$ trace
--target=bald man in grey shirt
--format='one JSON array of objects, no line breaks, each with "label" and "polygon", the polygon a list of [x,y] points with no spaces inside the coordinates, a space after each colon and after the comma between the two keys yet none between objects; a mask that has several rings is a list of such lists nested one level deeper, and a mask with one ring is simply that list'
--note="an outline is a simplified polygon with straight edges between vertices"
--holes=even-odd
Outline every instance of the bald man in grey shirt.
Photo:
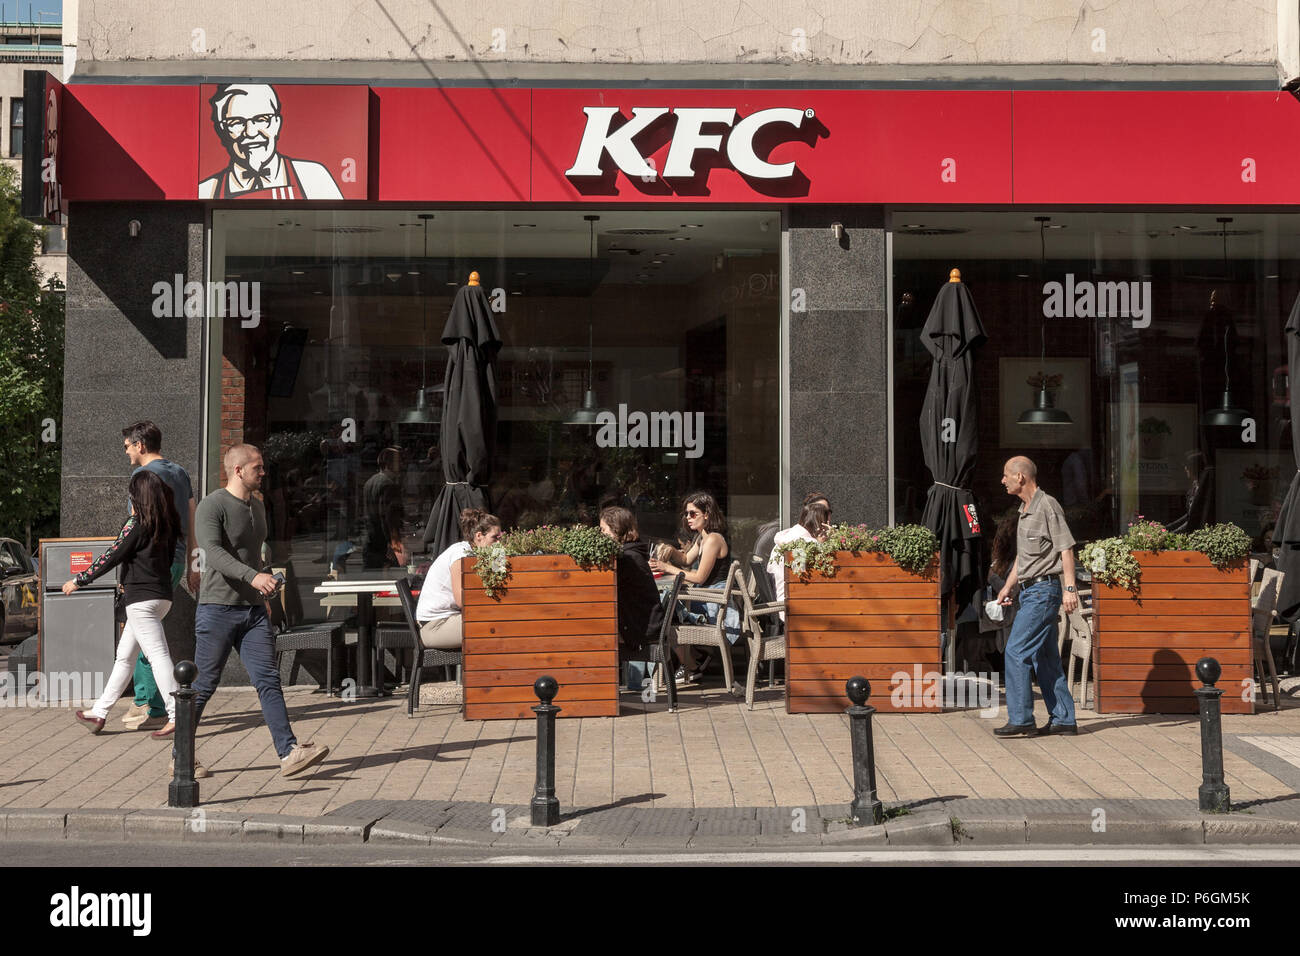
[{"label": "bald man in grey shirt", "polygon": [[330,748],[312,743],[299,744],[291,729],[281,685],[274,643],[265,602],[277,589],[277,581],[269,574],[259,570],[267,529],[264,505],[255,495],[265,473],[260,452],[252,445],[237,445],[228,450],[223,461],[228,480],[226,486],[206,496],[196,508],[196,537],[203,569],[195,621],[197,678],[195,682],[196,724],[215,689],[232,648],[238,652],[253,682],[285,776],[293,776],[322,760]]}]

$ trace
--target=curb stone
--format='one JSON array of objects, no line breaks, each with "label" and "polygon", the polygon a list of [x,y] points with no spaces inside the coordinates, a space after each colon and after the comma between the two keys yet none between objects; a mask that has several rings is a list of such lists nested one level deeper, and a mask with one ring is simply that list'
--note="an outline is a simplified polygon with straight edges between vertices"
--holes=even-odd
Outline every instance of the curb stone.
[{"label": "curb stone", "polygon": [[241,814],[209,812],[202,817],[202,829],[197,829],[197,825],[187,826],[183,829],[182,837],[183,841],[222,841],[235,842],[241,839],[245,817]]},{"label": "curb stone", "polygon": [[18,837],[28,839],[63,839],[65,831],[66,811],[41,808],[32,809],[10,808],[5,813],[5,832],[7,838]]},{"label": "curb stone", "polygon": [[127,841],[152,838],[179,841],[183,840],[189,821],[195,818],[191,810],[182,808],[161,808],[152,810],[139,810],[127,814],[124,821]]},{"label": "curb stone", "polygon": [[1208,814],[1203,818],[1205,844],[1273,844],[1284,843],[1292,845],[1300,844],[1300,821],[1288,820],[1265,820],[1233,814],[1226,815]]},{"label": "curb stone", "polygon": [[886,846],[888,841],[884,825],[870,825],[855,826],[840,820],[828,821],[826,832],[820,835],[820,842],[823,846],[864,844]]},{"label": "curb stone", "polygon": [[301,818],[267,814],[246,817],[243,822],[241,839],[245,842],[273,842],[304,843],[304,825],[307,821]]},{"label": "curb stone", "polygon": [[303,823],[303,844],[330,844],[365,843],[368,835],[377,818],[319,818]]},{"label": "curb stone", "polygon": [[919,810],[887,821],[883,824],[888,845],[909,845],[950,846],[954,843],[953,828],[949,814],[941,810]]},{"label": "curb stone", "polygon": [[1015,819],[985,819],[967,820],[954,815],[951,820],[956,820],[954,836],[958,845],[980,844],[985,845],[1022,845],[1028,843],[1028,823],[1025,818]]},{"label": "curb stone", "polygon": [[370,826],[366,839],[368,843],[400,843],[424,845],[430,845],[432,836],[437,830],[422,824],[399,820],[381,820]]},{"label": "curb stone", "polygon": [[65,839],[115,839],[126,840],[125,818],[132,811],[114,810],[79,809],[67,811],[65,821]]}]

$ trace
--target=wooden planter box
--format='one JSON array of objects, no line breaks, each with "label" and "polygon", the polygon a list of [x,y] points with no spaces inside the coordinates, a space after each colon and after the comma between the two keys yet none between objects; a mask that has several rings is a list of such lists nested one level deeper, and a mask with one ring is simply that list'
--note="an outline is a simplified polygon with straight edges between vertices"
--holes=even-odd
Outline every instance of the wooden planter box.
[{"label": "wooden planter box", "polygon": [[616,571],[584,571],[565,554],[513,557],[506,591],[497,598],[488,597],[470,559],[463,565],[464,627],[464,719],[535,719],[531,708],[539,703],[532,689],[534,681],[543,674],[553,676],[561,686],[554,703],[562,708],[559,717],[618,716],[619,679]]},{"label": "wooden planter box", "polygon": [[1196,713],[1199,705],[1193,691],[1201,685],[1195,674],[1195,663],[1203,656],[1215,657],[1222,666],[1222,713],[1254,713],[1253,701],[1242,700],[1243,681],[1252,678],[1251,617],[1248,576],[1244,560],[1220,571],[1200,552],[1133,552],[1142,570],[1138,596],[1121,588],[1093,585],[1095,643],[1098,660],[1096,695],[1098,713]]},{"label": "wooden planter box", "polygon": [[873,691],[868,703],[883,712],[941,712],[942,697],[925,707],[922,687],[914,687],[910,702],[897,707],[891,699],[896,674],[903,672],[913,684],[918,667],[923,680],[941,674],[939,577],[937,563],[921,576],[904,570],[885,554],[838,552],[834,577],[813,573],[805,584],[786,565],[788,679],[786,700],[788,713],[840,713],[851,704],[845,694],[845,681],[856,675],[870,680]]}]

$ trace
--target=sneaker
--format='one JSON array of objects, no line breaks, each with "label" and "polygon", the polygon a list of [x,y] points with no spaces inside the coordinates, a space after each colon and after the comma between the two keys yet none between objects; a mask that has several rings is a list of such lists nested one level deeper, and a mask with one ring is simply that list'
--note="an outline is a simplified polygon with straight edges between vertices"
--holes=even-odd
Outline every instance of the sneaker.
[{"label": "sneaker", "polygon": [[679,667],[674,674],[674,683],[678,686],[683,686],[687,684],[689,679],[684,667]]},{"label": "sneaker", "polygon": [[281,774],[287,777],[295,775],[303,771],[322,760],[329,752],[328,746],[311,743],[297,745],[286,757],[281,760],[282,767]]},{"label": "sneaker", "polygon": [[149,708],[149,704],[141,705],[137,705],[133,703],[121,718],[122,722],[132,729],[132,722],[147,717]]},{"label": "sneaker", "polygon": [[146,713],[129,718],[123,718],[123,724],[129,730],[152,730],[163,726],[166,722],[166,717],[152,717],[148,715],[146,710]]},{"label": "sneaker", "polygon": [[[161,718],[151,718],[152,721],[156,721],[160,728],[151,733],[151,737],[155,739],[164,739],[171,738],[174,734],[175,730],[175,726],[174,722],[166,722]],[[146,728],[143,724],[141,729]]]},{"label": "sneaker", "polygon": [[[211,772],[209,771],[196,761],[194,768],[194,778],[197,779],[207,778],[212,776]],[[173,759],[170,765],[170,775],[175,777],[175,763]]]}]

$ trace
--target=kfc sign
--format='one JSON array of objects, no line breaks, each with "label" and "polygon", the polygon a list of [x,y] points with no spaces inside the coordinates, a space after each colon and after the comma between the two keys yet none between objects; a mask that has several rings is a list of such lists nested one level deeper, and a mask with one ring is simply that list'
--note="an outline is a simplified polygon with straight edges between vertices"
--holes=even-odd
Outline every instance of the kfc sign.
[{"label": "kfc sign", "polygon": [[[812,109],[775,108],[759,110],[738,121],[735,108],[703,108],[633,107],[632,118],[611,131],[615,119],[622,116],[619,107],[584,107],[586,125],[576,158],[564,175],[572,179],[602,177],[602,163],[606,154],[625,175],[649,182],[661,176],[666,180],[696,178],[696,155],[702,151],[725,155],[730,166],[744,177],[759,180],[784,180],[796,174],[795,161],[774,164],[759,156],[755,138],[771,144],[771,127],[787,126],[787,140],[815,115]],[[635,142],[636,138],[669,120],[674,120],[663,170],[656,170]]]},{"label": "kfc sign", "polygon": [[23,187],[22,210],[24,216],[37,222],[60,225],[66,221],[67,203],[62,186],[61,143],[61,124],[64,101],[64,85],[46,71],[24,71],[24,96],[21,107],[25,121],[23,133]]}]

